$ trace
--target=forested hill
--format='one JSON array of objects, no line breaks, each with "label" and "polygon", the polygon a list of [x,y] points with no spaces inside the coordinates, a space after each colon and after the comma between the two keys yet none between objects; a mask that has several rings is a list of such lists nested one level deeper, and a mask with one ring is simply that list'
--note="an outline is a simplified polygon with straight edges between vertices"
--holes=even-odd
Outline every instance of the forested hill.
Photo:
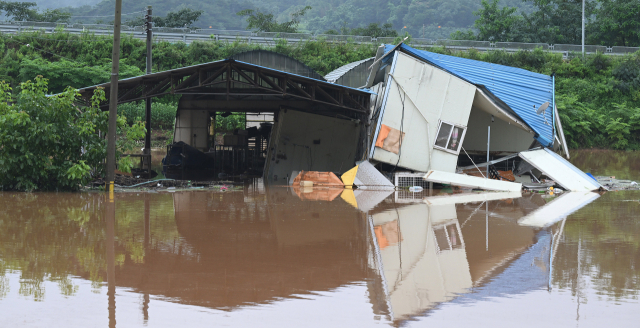
[{"label": "forested hill", "polygon": [[[209,1],[195,0],[146,0],[142,1],[123,1],[123,14],[142,10],[149,5],[153,6],[155,15],[165,16],[168,12],[186,8],[204,11],[194,26],[219,29],[244,29],[247,24],[244,18],[235,14],[243,9],[257,9],[274,14],[278,21],[290,20],[290,14],[308,5],[312,7],[301,19],[300,30],[317,33],[321,33],[331,29],[338,30],[345,27],[350,28],[364,27],[370,23],[391,24],[394,30],[410,33],[415,36],[425,35],[431,38],[447,38],[451,32],[472,27],[476,18],[473,13],[481,7],[481,0],[213,0]],[[72,5],[66,9],[75,15],[92,16],[113,15],[115,0],[104,0],[96,4],[98,0],[34,0],[41,8],[54,8]],[[520,8],[525,12],[533,7],[531,3],[518,0],[501,0],[500,5]],[[103,18],[80,17],[75,19],[87,23],[99,20],[106,23],[113,19]],[[85,6],[77,7],[82,1],[86,2]]]}]

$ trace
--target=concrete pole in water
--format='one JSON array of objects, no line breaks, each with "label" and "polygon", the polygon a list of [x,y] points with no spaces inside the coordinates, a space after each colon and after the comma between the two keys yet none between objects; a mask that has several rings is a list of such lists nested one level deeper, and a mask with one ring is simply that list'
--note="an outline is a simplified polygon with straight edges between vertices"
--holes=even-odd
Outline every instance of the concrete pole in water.
[{"label": "concrete pole in water", "polygon": [[[146,21],[145,25],[146,27],[146,48],[147,52],[146,65],[146,74],[152,74],[152,6],[147,6],[147,14],[145,15]],[[146,130],[145,139],[145,145],[144,154],[146,155],[150,154],[151,148],[151,104],[152,100],[149,96],[145,100],[145,126]],[[146,168],[150,170],[150,163],[144,163],[149,166]]]},{"label": "concrete pole in water", "polygon": [[112,54],[112,68],[110,89],[109,112],[109,116],[107,149],[106,182],[108,191],[112,191],[115,177],[115,172],[116,160],[115,156],[116,136],[116,119],[117,113],[118,91],[119,62],[120,48],[121,11],[122,0],[116,0],[115,9],[114,32],[114,36]]}]

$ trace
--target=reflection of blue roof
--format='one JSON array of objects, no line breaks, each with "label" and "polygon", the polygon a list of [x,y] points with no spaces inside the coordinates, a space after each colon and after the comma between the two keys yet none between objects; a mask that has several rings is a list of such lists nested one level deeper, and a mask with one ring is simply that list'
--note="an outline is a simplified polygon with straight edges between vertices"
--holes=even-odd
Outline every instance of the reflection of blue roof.
[{"label": "reflection of blue roof", "polygon": [[450,303],[467,303],[487,299],[502,297],[509,297],[515,295],[527,293],[531,291],[546,289],[549,285],[550,266],[548,268],[552,235],[547,230],[542,230],[536,236],[537,242],[510,264],[503,272],[492,278],[485,284],[472,290],[470,293],[461,295],[461,297],[455,299]]},{"label": "reflection of blue roof", "polygon": [[[554,136],[554,119],[553,115],[554,85],[552,77],[522,69],[457,57],[438,54],[422,50],[416,50],[402,43],[399,49],[446,71],[488,91],[505,104],[529,126],[536,134],[536,139],[544,146],[548,147],[553,144]],[[548,101],[550,105],[543,116],[536,114],[537,107]],[[385,53],[392,49],[394,45],[385,45]]]}]

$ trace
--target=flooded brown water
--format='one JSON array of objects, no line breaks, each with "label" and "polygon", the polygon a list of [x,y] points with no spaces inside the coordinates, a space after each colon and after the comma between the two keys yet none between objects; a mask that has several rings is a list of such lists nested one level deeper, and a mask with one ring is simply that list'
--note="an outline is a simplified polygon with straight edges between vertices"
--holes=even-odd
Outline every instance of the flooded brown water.
[{"label": "flooded brown water", "polygon": [[381,326],[456,327],[568,327],[638,326],[640,302],[640,192],[612,192],[601,194],[566,193],[553,199],[539,194],[437,194],[419,193],[298,191],[253,184],[238,192],[185,191],[170,193],[117,193],[112,204],[103,193],[0,193],[0,327],[86,327],[339,326],[356,327]]}]

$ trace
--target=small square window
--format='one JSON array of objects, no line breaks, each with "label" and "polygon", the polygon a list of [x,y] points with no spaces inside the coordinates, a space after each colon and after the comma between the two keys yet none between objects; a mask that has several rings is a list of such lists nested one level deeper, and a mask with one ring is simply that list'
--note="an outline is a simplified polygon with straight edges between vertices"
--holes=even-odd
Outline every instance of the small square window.
[{"label": "small square window", "polygon": [[459,153],[464,136],[466,132],[466,127],[447,122],[441,121],[439,126],[436,138],[434,145],[434,148],[453,153],[457,155]]}]

